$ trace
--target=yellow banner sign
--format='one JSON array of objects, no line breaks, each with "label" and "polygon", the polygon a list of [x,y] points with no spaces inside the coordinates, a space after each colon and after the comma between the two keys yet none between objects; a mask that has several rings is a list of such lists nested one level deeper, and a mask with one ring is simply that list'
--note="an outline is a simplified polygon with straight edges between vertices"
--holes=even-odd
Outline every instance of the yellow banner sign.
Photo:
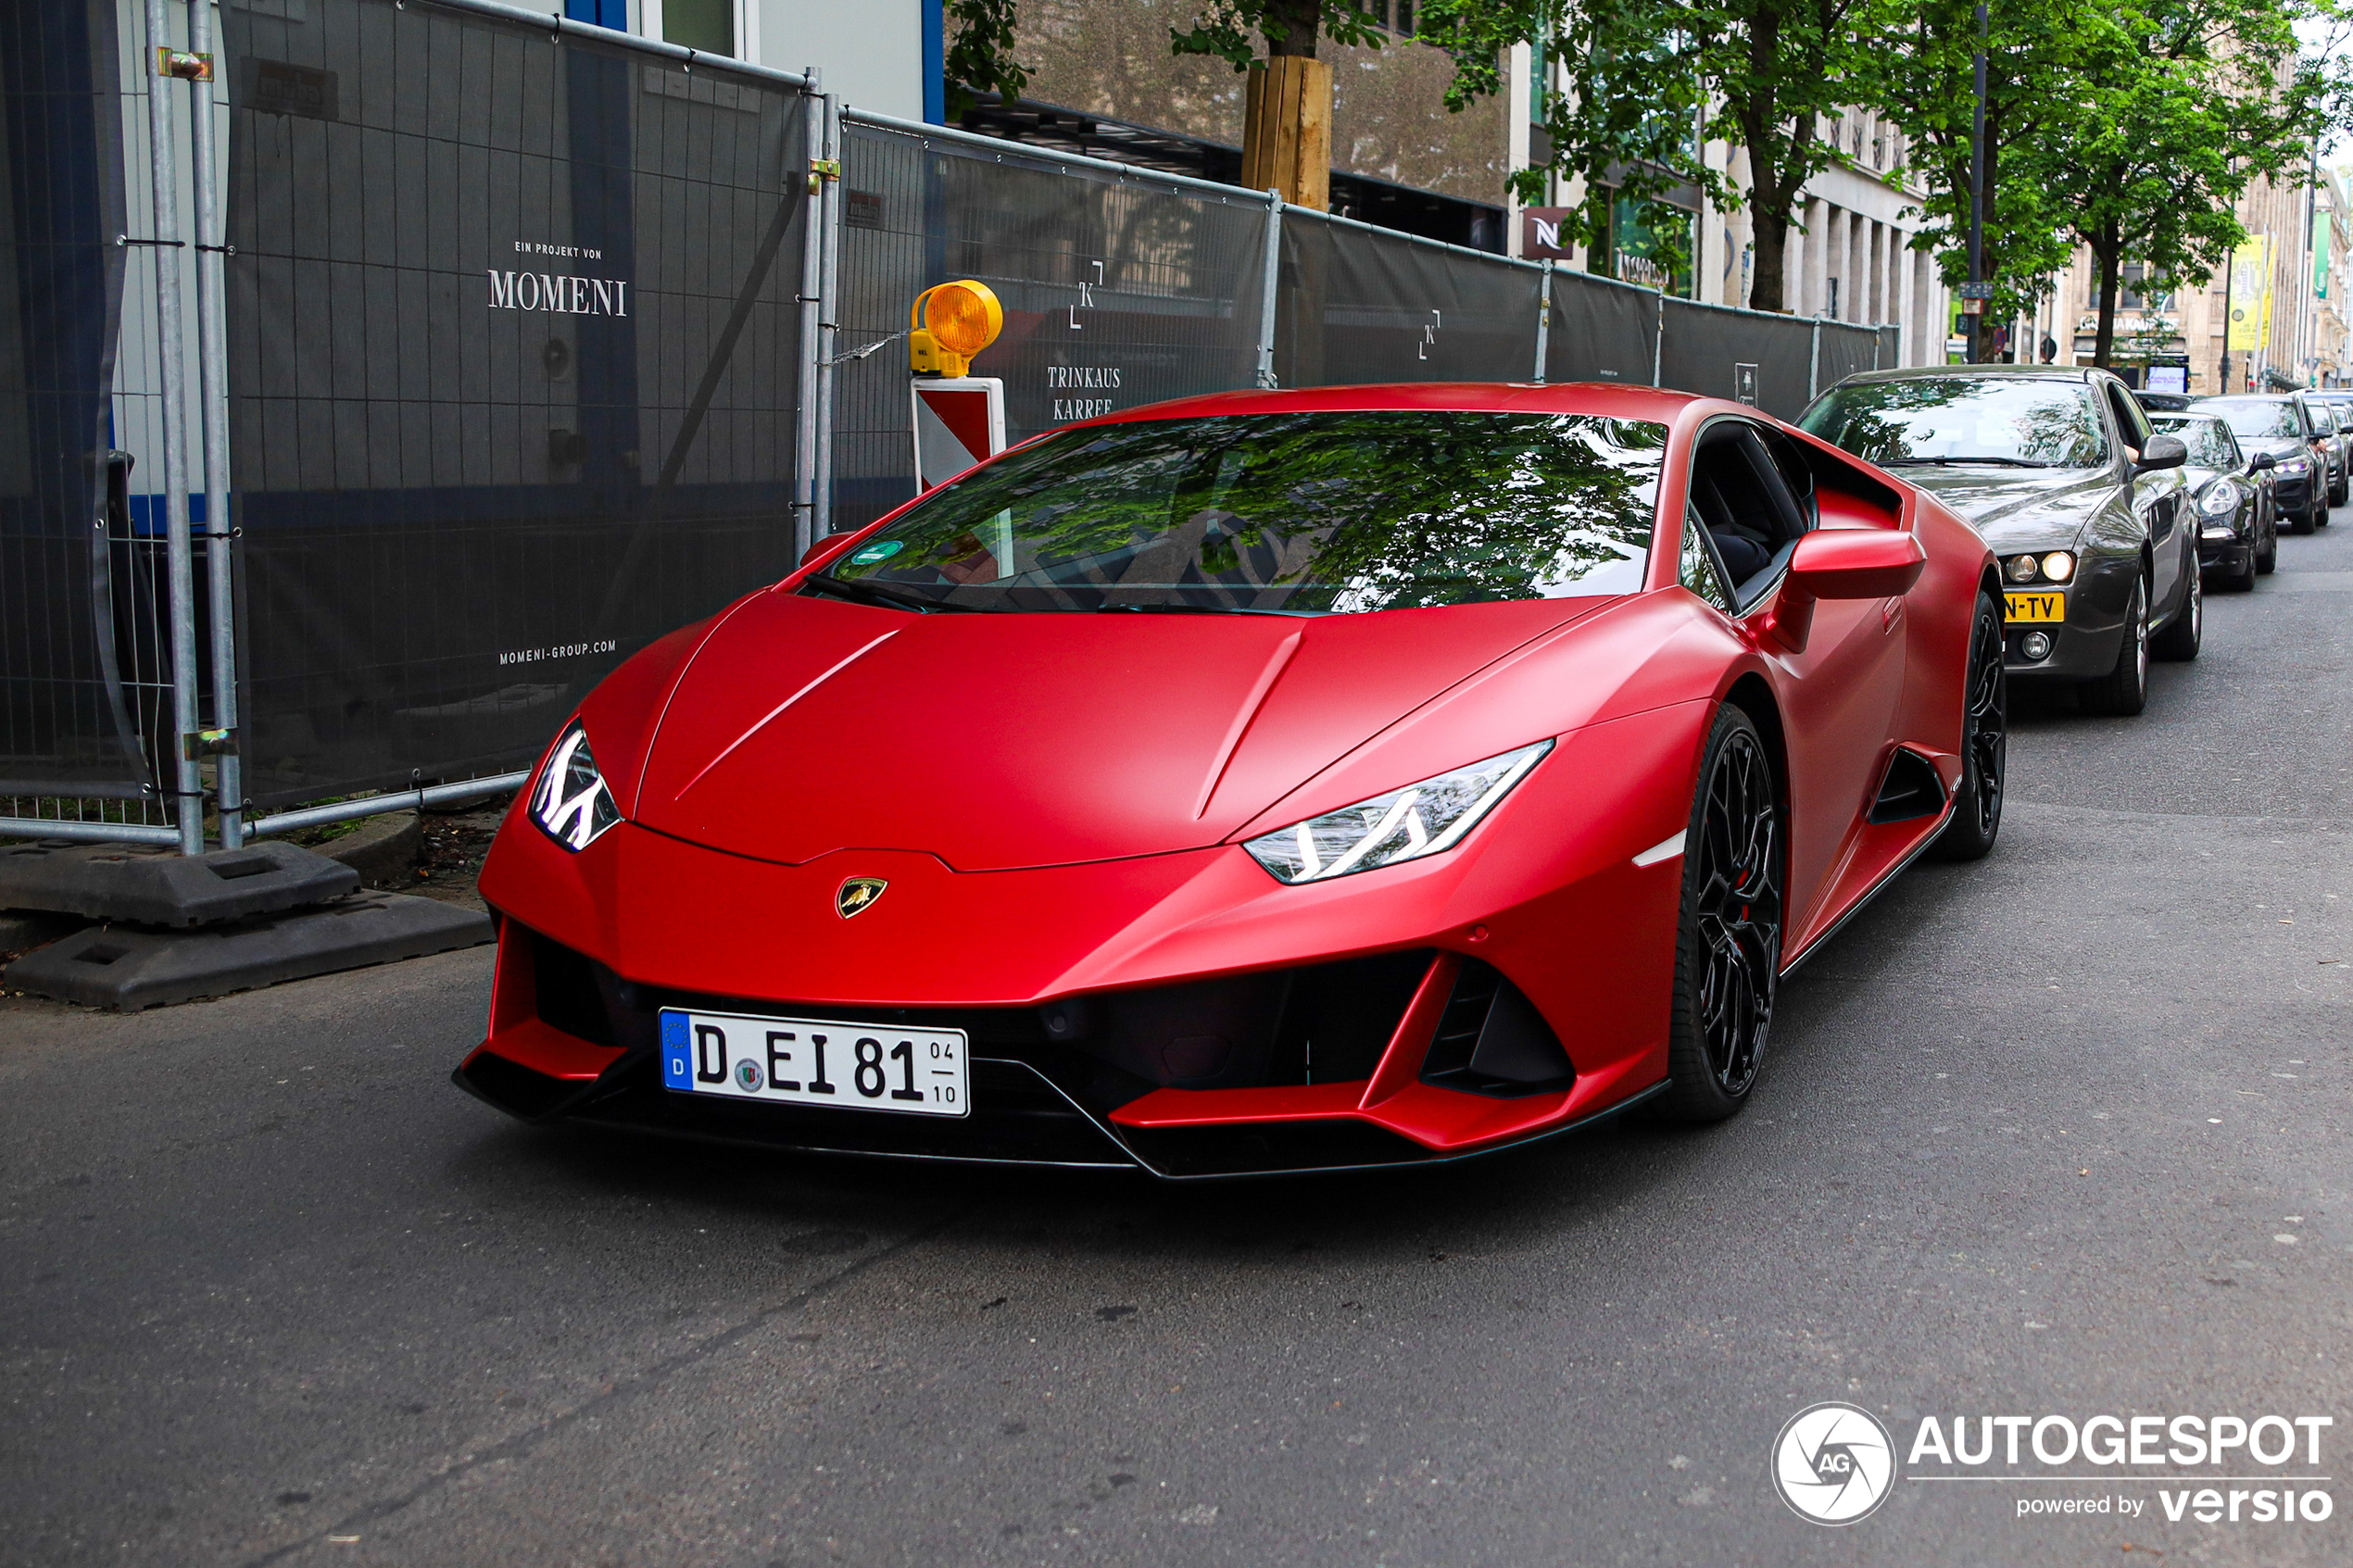
[{"label": "yellow banner sign", "polygon": [[2227,348],[2233,352],[2262,349],[2268,339],[2272,300],[2271,237],[2259,234],[2234,249],[2231,261]]}]

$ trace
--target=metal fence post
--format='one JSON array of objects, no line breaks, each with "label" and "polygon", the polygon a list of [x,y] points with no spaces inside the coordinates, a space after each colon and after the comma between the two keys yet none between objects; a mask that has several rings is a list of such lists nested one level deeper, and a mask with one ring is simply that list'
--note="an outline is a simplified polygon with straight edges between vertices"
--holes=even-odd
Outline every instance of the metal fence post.
[{"label": "metal fence post", "polygon": [[1263,269],[1263,287],[1261,328],[1257,354],[1256,384],[1265,389],[1277,386],[1274,364],[1281,247],[1280,244],[1283,201],[1279,189],[1270,187],[1266,192],[1268,205]]},{"label": "metal fence post", "polygon": [[841,201],[840,160],[842,156],[841,105],[831,94],[823,99],[825,170],[819,182],[821,197],[812,220],[821,229],[817,347],[816,448],[812,466],[812,542],[831,534],[837,345],[840,312],[838,295]]},{"label": "metal fence post", "polygon": [[1662,385],[1664,329],[1666,317],[1665,303],[1667,298],[1663,287],[1657,291],[1658,311],[1654,347],[1654,370],[1652,384],[1657,386]]},{"label": "metal fence post", "polygon": [[[244,840],[237,674],[225,379],[226,342],[222,273],[228,250],[220,221],[215,157],[213,83],[202,80],[191,82],[195,182],[199,388],[207,512],[206,528],[213,726],[222,736],[214,750],[216,796],[221,847],[239,848]],[[198,55],[211,55],[210,0],[189,0],[191,50]]]},{"label": "metal fence post", "polygon": [[1533,381],[1540,385],[1546,382],[1552,307],[1552,287],[1554,260],[1547,257],[1542,261],[1533,374]]},{"label": "metal fence post", "polygon": [[160,375],[160,431],[163,457],[173,722],[170,737],[179,847],[183,855],[202,854],[204,847],[203,804],[197,761],[192,748],[197,728],[195,635],[187,483],[183,448],[184,387],[181,300],[176,170],[172,152],[172,119],[166,70],[168,32],[165,0],[145,0],[147,53],[152,224],[157,300],[157,359]]},{"label": "metal fence post", "polygon": [[1822,319],[1818,315],[1812,323],[1807,389],[1807,399],[1809,404],[1818,393],[1819,362],[1822,329]]},{"label": "metal fence post", "polygon": [[[819,331],[822,263],[821,199],[804,200],[804,245],[799,289],[799,378],[794,483],[793,563],[796,567],[813,543],[816,459],[819,438]],[[822,182],[816,167],[822,157],[825,116],[818,67],[806,69],[807,84],[803,98],[806,170],[790,170],[791,177],[806,180],[808,198],[817,197]]]}]

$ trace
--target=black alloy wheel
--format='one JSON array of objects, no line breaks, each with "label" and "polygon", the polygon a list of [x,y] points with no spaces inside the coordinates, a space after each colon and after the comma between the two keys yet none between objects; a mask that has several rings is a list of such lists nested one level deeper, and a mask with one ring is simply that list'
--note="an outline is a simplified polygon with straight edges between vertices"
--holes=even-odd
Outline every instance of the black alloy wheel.
[{"label": "black alloy wheel", "polygon": [[1767,1044],[1778,982],[1784,913],[1782,813],[1777,779],[1755,724],[1741,709],[1728,704],[1719,708],[1705,748],[1685,842],[1683,886],[1670,1025],[1668,1089],[1660,1101],[1664,1114],[1688,1123],[1722,1120],[1740,1109],[1755,1082]]},{"label": "black alloy wheel", "polygon": [[2292,534],[2302,536],[2314,533],[2316,508],[2309,499],[2306,506],[2291,519],[2288,531]]},{"label": "black alloy wheel", "polygon": [[1964,861],[1982,859],[1991,851],[1999,832],[2004,796],[2007,760],[2007,695],[2002,603],[1989,594],[1982,594],[1978,602],[1965,681],[1961,752],[1963,773],[1949,821],[1930,851],[1939,860]]},{"label": "black alloy wheel", "polygon": [[2276,516],[2265,521],[2260,530],[2259,545],[2255,558],[2254,569],[2257,575],[2269,575],[2274,571],[2277,564],[2278,538]]},{"label": "black alloy wheel", "polygon": [[2169,661],[2184,662],[2196,660],[2202,644],[2203,596],[2202,580],[2193,558],[2187,571],[2183,602],[2163,630],[2151,638],[2151,649],[2156,657]]},{"label": "black alloy wheel", "polygon": [[2146,705],[2150,652],[2149,612],[2146,576],[2136,575],[2128,603],[2116,664],[2109,673],[2082,683],[2078,688],[2081,706],[2088,713],[2108,716],[2133,716],[2142,712]]}]

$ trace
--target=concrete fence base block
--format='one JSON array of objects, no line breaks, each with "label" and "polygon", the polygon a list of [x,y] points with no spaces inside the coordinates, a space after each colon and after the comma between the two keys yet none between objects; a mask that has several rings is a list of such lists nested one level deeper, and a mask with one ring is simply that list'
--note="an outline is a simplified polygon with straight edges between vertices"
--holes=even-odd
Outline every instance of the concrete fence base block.
[{"label": "concrete fence base block", "polygon": [[185,858],[159,846],[42,842],[0,847],[0,908],[63,913],[156,926],[190,927],[238,921],[336,898],[359,890],[361,876],[354,869],[295,845],[268,841]]},{"label": "concrete fence base block", "polygon": [[97,1008],[131,1011],[486,943],[494,937],[490,919],[479,911],[422,897],[370,894],[304,911],[188,931],[152,931],[116,925],[94,926],[30,954],[5,971],[6,986]]}]

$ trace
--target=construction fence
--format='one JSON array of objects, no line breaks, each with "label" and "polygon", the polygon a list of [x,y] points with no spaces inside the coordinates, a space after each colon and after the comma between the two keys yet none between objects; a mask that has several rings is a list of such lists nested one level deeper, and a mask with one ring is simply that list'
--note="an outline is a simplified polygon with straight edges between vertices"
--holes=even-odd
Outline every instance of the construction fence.
[{"label": "construction fence", "polygon": [[787,571],[815,537],[864,524],[914,494],[902,336],[914,295],[952,277],[985,281],[1005,304],[1005,330],[978,370],[1004,380],[1013,440],[1115,409],[1214,390],[1424,381],[1615,381],[1736,397],[1786,418],[1846,373],[1897,362],[1895,331],[1703,306],[1596,276],[1440,245],[1281,204],[1265,194],[842,110],[815,82],[481,0],[0,0],[0,834],[224,845],[335,817],[509,790],[584,693],[632,652]]}]

